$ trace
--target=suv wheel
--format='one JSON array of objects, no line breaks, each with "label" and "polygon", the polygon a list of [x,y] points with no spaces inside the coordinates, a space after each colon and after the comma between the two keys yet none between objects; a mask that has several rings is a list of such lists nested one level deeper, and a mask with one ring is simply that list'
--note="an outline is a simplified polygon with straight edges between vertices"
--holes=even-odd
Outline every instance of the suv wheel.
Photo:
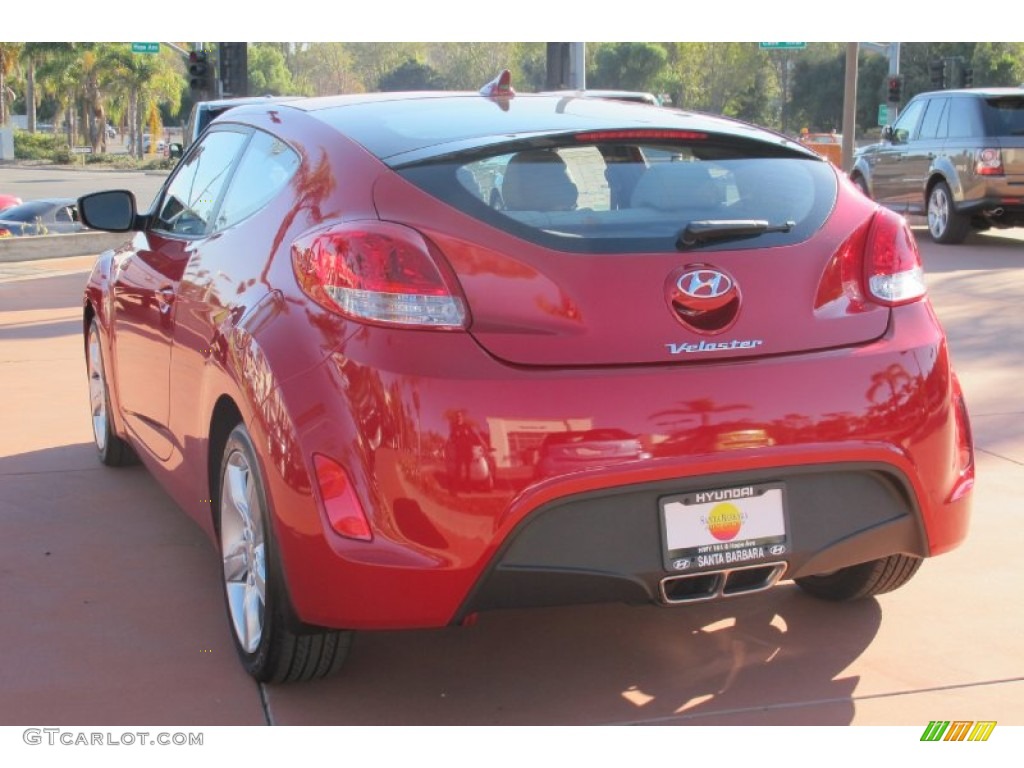
[{"label": "suv wheel", "polygon": [[969,219],[954,210],[952,198],[948,185],[944,182],[938,182],[933,187],[928,195],[927,210],[928,226],[932,237],[936,242],[946,244],[957,244],[963,242],[969,232],[970,226]]}]

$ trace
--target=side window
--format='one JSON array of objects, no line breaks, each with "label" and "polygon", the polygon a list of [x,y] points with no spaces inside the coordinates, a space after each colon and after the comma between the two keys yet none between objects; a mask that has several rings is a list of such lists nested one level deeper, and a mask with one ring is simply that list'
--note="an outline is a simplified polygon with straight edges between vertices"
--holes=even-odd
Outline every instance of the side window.
[{"label": "side window", "polygon": [[949,99],[939,98],[933,98],[929,100],[920,129],[919,138],[923,140],[940,138],[944,138],[944,134],[940,132],[939,128]]},{"label": "side window", "polygon": [[278,139],[261,131],[256,130],[239,163],[217,216],[214,229],[219,230],[232,226],[261,208],[273,198],[291,178],[300,163],[300,158],[295,152]]},{"label": "side window", "polygon": [[210,222],[237,155],[248,138],[248,134],[231,131],[216,131],[205,136],[193,152],[189,153],[172,178],[162,199],[153,225],[154,229],[180,235],[195,236],[207,234]]},{"label": "side window", "polygon": [[893,127],[893,134],[897,143],[905,143],[916,137],[914,130],[921,116],[925,102],[919,100],[909,104],[905,111],[899,115]]},{"label": "side window", "polygon": [[963,138],[977,136],[981,133],[976,128],[976,100],[968,98],[951,98],[948,138]]}]

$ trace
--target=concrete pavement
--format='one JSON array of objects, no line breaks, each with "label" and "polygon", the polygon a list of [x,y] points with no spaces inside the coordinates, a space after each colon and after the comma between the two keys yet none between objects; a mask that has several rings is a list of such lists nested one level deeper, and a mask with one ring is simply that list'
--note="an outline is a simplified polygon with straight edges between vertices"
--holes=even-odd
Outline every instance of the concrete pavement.
[{"label": "concrete pavement", "polygon": [[258,687],[244,675],[234,656],[218,587],[218,558],[212,547],[140,467],[119,471],[101,467],[93,456],[81,338],[80,295],[90,258],[0,266],[0,378],[4,393],[0,437],[0,601],[0,644],[6,653],[0,671],[0,725],[261,724],[732,724],[925,725],[932,719],[996,720],[1001,725],[1024,725],[1024,619],[1016,590],[1024,538],[1019,521],[1024,480],[1024,348],[1024,235],[978,236],[963,246],[937,247],[919,230],[932,297],[947,332],[972,413],[979,458],[975,516],[967,544],[927,563],[908,586],[892,594],[850,605],[819,603],[788,584],[763,594],[672,610],[611,605],[484,614],[474,628],[359,634],[346,668],[337,679],[303,685]]}]

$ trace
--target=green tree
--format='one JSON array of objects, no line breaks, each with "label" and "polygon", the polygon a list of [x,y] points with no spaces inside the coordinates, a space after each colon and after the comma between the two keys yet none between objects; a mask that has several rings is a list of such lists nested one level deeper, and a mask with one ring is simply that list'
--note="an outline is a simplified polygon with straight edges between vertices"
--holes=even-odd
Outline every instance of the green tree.
[{"label": "green tree", "polygon": [[410,59],[381,77],[379,84],[379,91],[405,91],[444,90],[445,82],[438,72],[429,65]]},{"label": "green tree", "polygon": [[285,55],[277,43],[253,43],[248,46],[248,69],[249,93],[255,95],[288,95],[297,93],[298,89],[287,66]]},{"label": "green tree", "polygon": [[312,43],[302,47],[296,55],[292,78],[303,92],[315,95],[327,95],[347,93],[359,93],[367,90],[354,68],[353,57],[344,43]]},{"label": "green tree", "polygon": [[1016,42],[979,42],[975,46],[971,63],[973,69],[974,87],[1016,86],[1024,82],[1024,43]]},{"label": "green tree", "polygon": [[438,71],[450,88],[457,90],[476,91],[499,74],[503,69],[514,69],[514,56],[518,45],[513,43],[468,42],[464,43],[438,43],[428,44],[426,61]]},{"label": "green tree", "polygon": [[668,59],[667,51],[656,43],[624,42],[601,46],[595,54],[593,70],[587,75],[588,85],[597,88],[621,89],[636,91],[648,91],[657,90]]},{"label": "green tree", "polygon": [[394,43],[360,42],[358,43],[346,43],[345,48],[350,58],[352,70],[367,89],[372,91],[379,90],[381,78],[408,60],[420,61],[424,60],[425,48],[424,43]]}]

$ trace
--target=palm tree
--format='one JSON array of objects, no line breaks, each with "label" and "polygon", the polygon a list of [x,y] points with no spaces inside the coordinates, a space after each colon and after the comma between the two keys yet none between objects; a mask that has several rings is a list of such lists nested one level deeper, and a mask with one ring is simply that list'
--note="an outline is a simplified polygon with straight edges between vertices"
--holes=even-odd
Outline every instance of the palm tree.
[{"label": "palm tree", "polygon": [[36,83],[36,68],[53,57],[60,55],[67,50],[70,44],[66,43],[28,42],[22,46],[21,56],[26,77],[26,105],[28,129],[29,133],[35,133],[37,126],[36,114],[38,98]]},{"label": "palm tree", "polygon": [[123,99],[126,103],[132,154],[141,159],[143,152],[143,124],[153,118],[158,102],[167,102],[172,113],[180,109],[182,83],[181,67],[176,56],[172,54],[147,55],[133,54],[125,43],[111,50],[108,61],[109,66],[114,75],[114,82],[111,93],[113,97]]},{"label": "palm tree", "polygon": [[21,51],[22,43],[6,43],[0,42],[0,126],[6,125],[8,121],[8,93],[7,78],[13,71]]},{"label": "palm tree", "polygon": [[36,63],[35,79],[42,93],[54,96],[65,119],[68,146],[74,146],[77,130],[75,106],[78,100],[81,75],[80,64],[78,60],[78,43],[47,43],[47,49],[41,60]]}]

